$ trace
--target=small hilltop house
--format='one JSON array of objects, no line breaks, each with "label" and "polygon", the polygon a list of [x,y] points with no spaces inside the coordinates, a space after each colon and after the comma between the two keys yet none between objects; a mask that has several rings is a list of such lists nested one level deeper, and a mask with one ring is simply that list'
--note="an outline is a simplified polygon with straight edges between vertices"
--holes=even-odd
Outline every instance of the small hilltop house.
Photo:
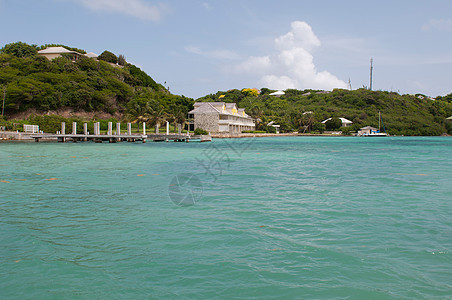
[{"label": "small hilltop house", "polygon": [[38,51],[38,55],[44,56],[45,57],[49,60],[56,59],[54,58],[60,57],[63,55],[70,55],[72,61],[77,61],[80,57],[84,56],[84,55],[75,51],[72,51],[67,49],[63,47],[48,47],[48,48]]},{"label": "small hilltop house", "polygon": [[255,130],[255,125],[254,121],[250,116],[246,114],[245,109],[237,107],[235,103],[215,102],[196,102],[194,105],[194,109],[188,113],[188,119],[190,123],[189,127],[190,131],[200,128],[212,133],[219,133],[238,134],[246,130]]}]

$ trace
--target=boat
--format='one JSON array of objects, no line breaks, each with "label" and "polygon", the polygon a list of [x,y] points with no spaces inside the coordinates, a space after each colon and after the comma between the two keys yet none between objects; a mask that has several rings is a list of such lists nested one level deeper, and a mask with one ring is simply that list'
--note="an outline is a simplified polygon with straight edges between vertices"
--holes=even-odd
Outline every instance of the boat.
[{"label": "boat", "polygon": [[[389,136],[386,132],[381,132],[380,128],[381,124],[381,114],[379,111],[379,127],[378,129],[370,126],[367,126],[362,128],[358,131],[357,136],[374,137],[382,137]],[[383,127],[384,131],[385,131],[384,124]]]}]

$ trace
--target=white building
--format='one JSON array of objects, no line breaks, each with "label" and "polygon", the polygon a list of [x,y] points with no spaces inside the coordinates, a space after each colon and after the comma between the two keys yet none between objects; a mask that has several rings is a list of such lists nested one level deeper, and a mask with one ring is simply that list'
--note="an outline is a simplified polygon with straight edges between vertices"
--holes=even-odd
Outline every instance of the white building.
[{"label": "white building", "polygon": [[[345,118],[341,117],[339,118],[341,121],[341,126],[343,127],[347,127],[351,126],[352,123],[353,125],[353,122]],[[322,123],[324,124],[333,118],[329,118],[325,120],[320,123]]]}]

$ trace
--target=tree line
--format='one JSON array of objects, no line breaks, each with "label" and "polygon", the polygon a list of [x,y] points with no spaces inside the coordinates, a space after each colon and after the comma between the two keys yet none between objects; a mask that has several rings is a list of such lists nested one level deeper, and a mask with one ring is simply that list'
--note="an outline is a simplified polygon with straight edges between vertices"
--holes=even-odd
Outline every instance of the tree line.
[{"label": "tree line", "polygon": [[[269,95],[275,91],[263,87],[258,94],[249,91],[250,89],[222,91],[202,97],[196,101],[214,101],[235,102],[240,107],[245,108],[246,112],[256,120],[256,130],[274,131],[273,127],[266,125],[272,121],[280,126],[281,132],[322,132],[326,130],[341,130],[346,134],[356,131],[365,126],[372,126],[378,128],[380,111],[382,118],[382,124],[388,133],[392,135],[418,135],[431,136],[440,135],[445,133],[452,134],[452,122],[445,120],[452,115],[452,94],[434,99],[430,99],[423,95],[401,95],[395,92],[379,91],[373,91],[365,89],[352,90],[336,89],[331,92],[310,89],[302,90],[290,89],[286,90],[284,95],[277,97]],[[340,117],[350,120],[354,123],[349,127],[341,127]],[[324,123],[329,117],[333,119]]]},{"label": "tree line", "polygon": [[184,96],[174,95],[135,65],[127,63],[123,55],[117,56],[109,51],[104,51],[97,59],[83,56],[74,61],[70,57],[63,55],[50,61],[45,57],[38,55],[38,50],[51,46],[61,46],[80,53],[87,53],[83,50],[56,44],[39,46],[18,42],[6,45],[0,49],[0,89],[4,106],[3,114],[5,119],[12,115],[32,109],[42,113],[63,108],[69,108],[75,111],[94,112],[102,112],[122,116],[123,120],[141,123],[145,122],[152,126],[166,120],[173,122],[184,123],[188,112],[193,108],[193,99]]},{"label": "tree line", "polygon": [[[139,68],[126,62],[124,55],[118,55],[106,50],[96,59],[83,56],[76,61],[64,55],[50,61],[44,57],[38,55],[38,50],[51,46],[59,46],[81,53],[87,53],[82,49],[53,44],[39,46],[18,42],[5,45],[0,51],[0,88],[2,99],[2,107],[3,123],[9,116],[32,109],[42,114],[62,108],[70,108],[75,111],[96,112],[105,112],[120,117],[120,121],[145,122],[149,126],[160,125],[165,121],[184,124],[188,113],[193,107],[194,100],[188,97],[171,94],[168,90]],[[365,126],[379,127],[378,116],[381,111],[384,127],[390,135],[440,135],[445,133],[452,134],[452,122],[445,120],[452,115],[452,94],[431,99],[422,94],[406,95],[384,91],[373,91],[365,89],[351,90],[337,89],[330,92],[308,89],[304,90],[288,89],[279,97],[269,95],[274,91],[267,88],[257,89],[244,88],[222,91],[199,98],[195,101],[215,101],[234,102],[256,120],[256,130],[270,132],[274,132],[274,128],[266,125],[272,121],[280,126],[281,132],[322,132],[326,130],[341,130],[346,134]],[[46,125],[59,123],[52,119],[44,117],[40,119],[36,117],[32,120]],[[353,125],[342,129],[339,117],[351,120]],[[322,124],[328,118],[332,119]]]}]

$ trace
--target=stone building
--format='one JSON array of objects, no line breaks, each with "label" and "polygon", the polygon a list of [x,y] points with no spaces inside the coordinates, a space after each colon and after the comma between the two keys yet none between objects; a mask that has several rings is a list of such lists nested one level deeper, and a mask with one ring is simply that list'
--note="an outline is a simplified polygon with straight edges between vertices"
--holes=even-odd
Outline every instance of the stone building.
[{"label": "stone building", "polygon": [[250,116],[246,114],[244,108],[237,108],[236,103],[214,102],[196,102],[194,105],[194,109],[188,113],[188,118],[190,122],[190,130],[194,130],[200,128],[212,133],[222,133],[237,134],[247,130],[255,130],[255,125],[254,121]]}]

